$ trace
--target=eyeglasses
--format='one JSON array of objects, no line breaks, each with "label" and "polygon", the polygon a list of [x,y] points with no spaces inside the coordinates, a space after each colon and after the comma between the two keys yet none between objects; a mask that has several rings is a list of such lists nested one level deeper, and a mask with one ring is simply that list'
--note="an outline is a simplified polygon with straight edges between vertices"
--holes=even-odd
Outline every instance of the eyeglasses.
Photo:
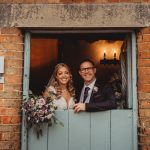
[{"label": "eyeglasses", "polygon": [[91,71],[96,67],[88,67],[86,68],[82,68],[79,70],[83,73],[87,71]]}]

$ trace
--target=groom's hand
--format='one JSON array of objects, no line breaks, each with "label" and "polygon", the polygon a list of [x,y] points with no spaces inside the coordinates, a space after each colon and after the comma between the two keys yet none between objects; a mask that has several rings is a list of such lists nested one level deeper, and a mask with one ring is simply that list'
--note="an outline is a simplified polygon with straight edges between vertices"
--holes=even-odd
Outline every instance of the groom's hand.
[{"label": "groom's hand", "polygon": [[74,112],[78,112],[85,111],[85,103],[79,103],[75,104],[73,108],[74,110]]}]

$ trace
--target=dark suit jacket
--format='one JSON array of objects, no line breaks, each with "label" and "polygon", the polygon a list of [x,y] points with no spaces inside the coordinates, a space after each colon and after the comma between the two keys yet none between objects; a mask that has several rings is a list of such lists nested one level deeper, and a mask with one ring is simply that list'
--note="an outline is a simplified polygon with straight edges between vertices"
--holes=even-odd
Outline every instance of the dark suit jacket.
[{"label": "dark suit jacket", "polygon": [[[108,84],[104,86],[100,85],[101,84],[97,81],[96,80],[91,96],[90,101],[89,103],[85,103],[87,113],[88,112],[92,112],[101,111],[113,109],[117,108],[117,104],[116,102],[114,93],[112,88],[110,84]],[[76,97],[78,101],[76,102],[79,102],[79,98],[80,98],[81,91],[80,90],[80,94]]]}]

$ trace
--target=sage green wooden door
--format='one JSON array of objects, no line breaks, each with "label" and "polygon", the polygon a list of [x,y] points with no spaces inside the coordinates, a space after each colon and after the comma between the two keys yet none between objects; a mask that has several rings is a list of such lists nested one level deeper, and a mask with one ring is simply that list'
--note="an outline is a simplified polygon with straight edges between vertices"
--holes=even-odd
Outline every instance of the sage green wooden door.
[{"label": "sage green wooden door", "polygon": [[28,131],[28,149],[31,150],[133,150],[133,141],[132,136],[133,132],[131,127],[132,125],[132,110],[114,110],[101,112],[91,113],[75,113],[71,110],[67,111],[62,110],[56,112],[56,115],[59,120],[63,122],[64,126],[64,127],[60,126],[59,124],[55,124],[51,127],[46,126],[48,125],[43,126],[43,136],[38,139],[32,129]]},{"label": "sage green wooden door", "polygon": [[[128,84],[130,84],[128,91],[128,100],[129,104],[128,109],[122,110],[110,110],[101,112],[91,113],[84,112],[76,114],[71,110],[67,111],[62,110],[55,113],[58,119],[64,123],[64,127],[60,126],[59,124],[49,127],[46,125],[43,126],[43,136],[37,139],[36,135],[32,129],[28,130],[28,134],[27,135],[26,125],[24,120],[26,115],[23,112],[22,129],[22,140],[21,149],[24,150],[85,150],[137,150],[137,102],[136,79],[136,39],[134,31],[125,31],[131,35],[129,39],[128,46],[128,52],[129,50],[128,57]],[[30,34],[29,32],[25,34],[24,70],[23,96],[28,97],[29,85],[30,47]]]}]

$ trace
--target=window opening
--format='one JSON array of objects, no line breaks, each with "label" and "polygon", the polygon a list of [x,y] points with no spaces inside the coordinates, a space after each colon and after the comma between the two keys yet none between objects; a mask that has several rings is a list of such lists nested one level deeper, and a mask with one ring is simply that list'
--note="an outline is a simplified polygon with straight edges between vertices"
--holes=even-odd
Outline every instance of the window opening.
[{"label": "window opening", "polygon": [[[101,34],[43,34],[32,34],[31,38],[30,73],[30,88],[33,92],[37,94],[41,94],[44,90],[56,64],[60,62],[64,62],[64,63],[68,64],[71,69],[73,76],[75,87],[81,86],[80,84],[81,79],[78,73],[79,66],[79,62],[84,58],[88,58],[92,59],[95,63],[97,68],[97,77],[101,82],[102,84],[107,82],[112,83],[118,104],[118,108],[127,108],[127,71],[126,67],[127,67],[126,63],[127,57],[127,45],[126,34],[112,33],[103,33]],[[75,88],[78,89],[80,88]]]}]

